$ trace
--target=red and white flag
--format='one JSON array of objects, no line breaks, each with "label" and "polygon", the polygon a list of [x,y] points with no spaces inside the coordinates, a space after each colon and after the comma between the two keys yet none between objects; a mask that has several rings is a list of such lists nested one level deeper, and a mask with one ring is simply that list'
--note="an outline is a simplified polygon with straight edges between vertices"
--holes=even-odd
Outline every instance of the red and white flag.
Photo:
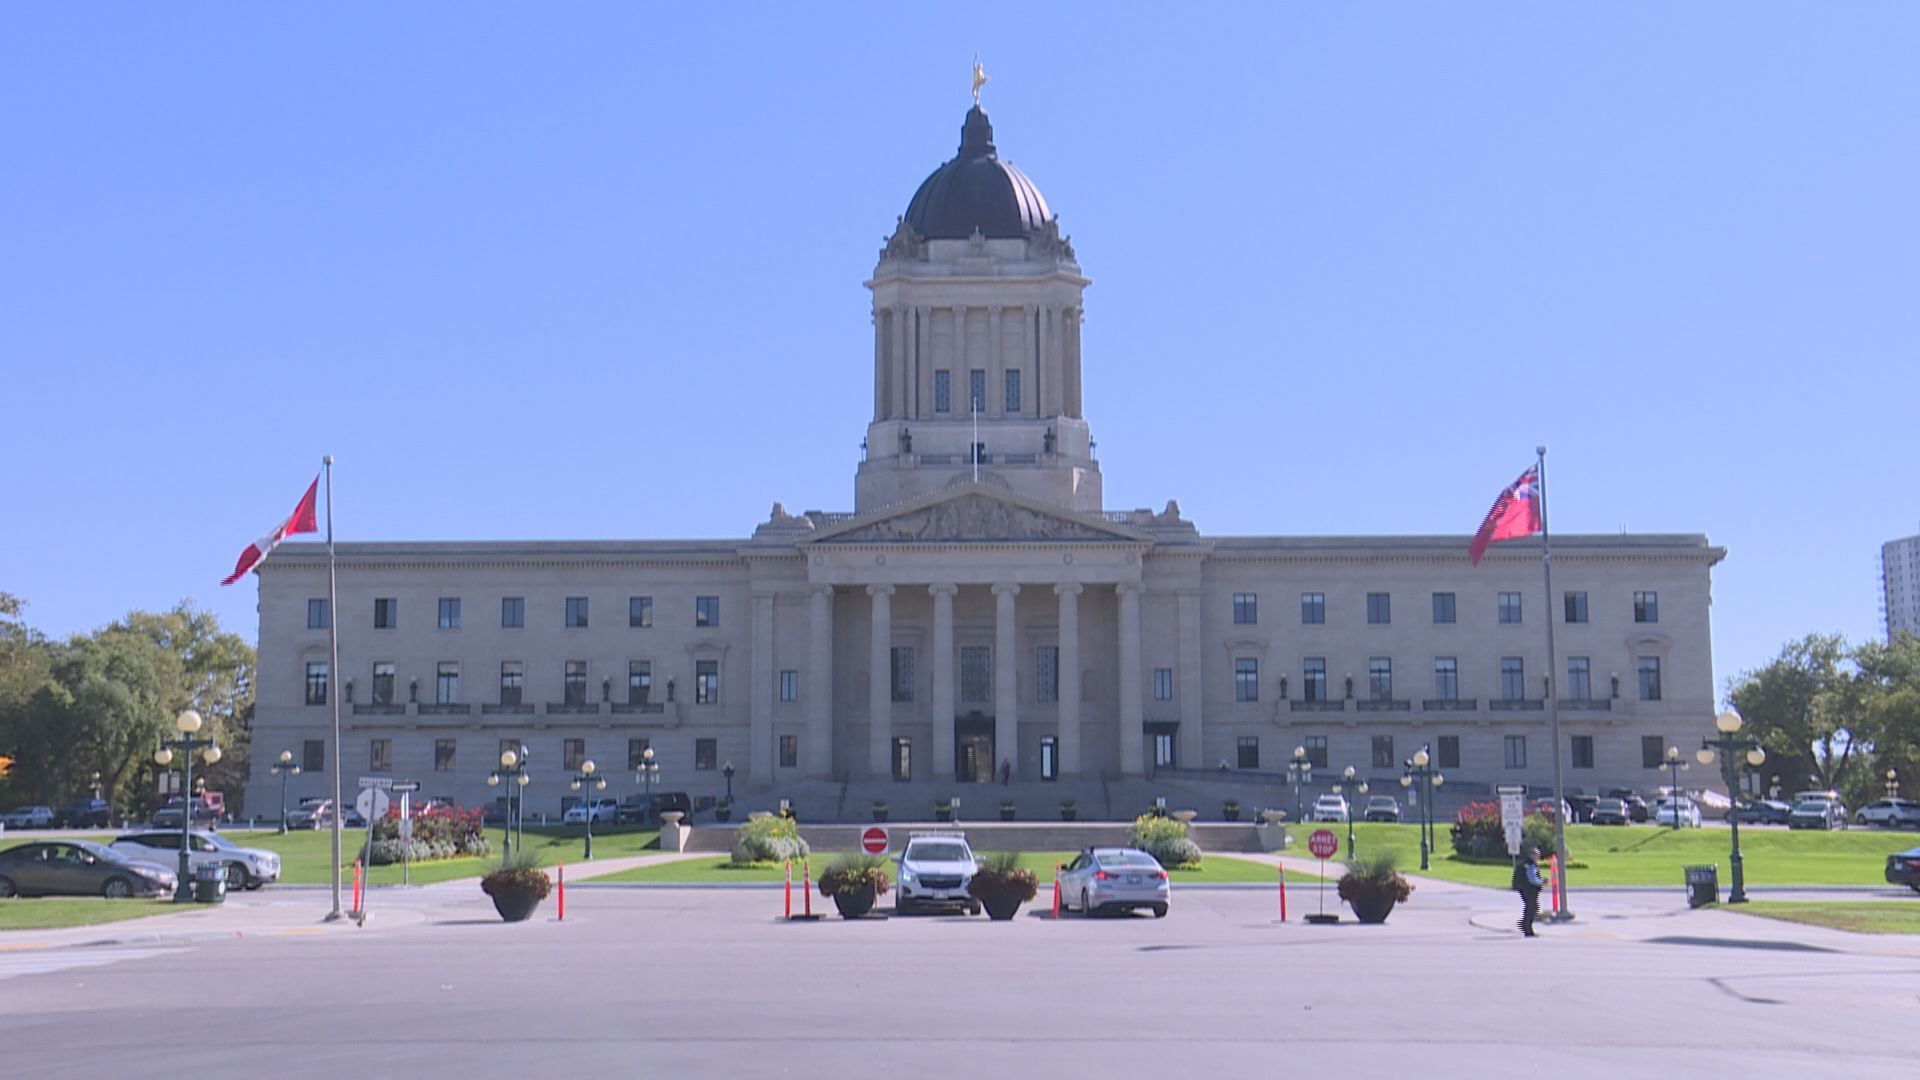
[{"label": "red and white flag", "polygon": [[316,504],[319,479],[317,476],[288,518],[243,550],[231,575],[220,583],[224,586],[233,584],[260,563],[282,540],[291,535],[318,532]]},{"label": "red and white flag", "polygon": [[1531,466],[1499,494],[1471,542],[1469,552],[1472,563],[1477,567],[1490,543],[1532,535],[1542,531],[1542,519],[1539,508],[1539,471],[1537,466]]}]

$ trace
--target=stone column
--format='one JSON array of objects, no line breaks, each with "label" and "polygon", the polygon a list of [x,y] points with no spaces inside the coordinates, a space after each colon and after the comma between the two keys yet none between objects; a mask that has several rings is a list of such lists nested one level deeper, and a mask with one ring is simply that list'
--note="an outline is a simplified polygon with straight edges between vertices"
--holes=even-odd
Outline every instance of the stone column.
[{"label": "stone column", "polygon": [[866,587],[871,600],[871,632],[869,686],[869,770],[875,779],[890,778],[890,747],[892,730],[890,662],[891,626],[891,597],[895,591],[893,585],[876,585]]},{"label": "stone column", "polygon": [[833,609],[834,589],[830,584],[813,587],[809,600],[809,668],[803,692],[807,700],[806,774],[813,779],[828,779],[833,772],[833,729],[832,720],[834,685],[832,666]]},{"label": "stone column", "polygon": [[947,583],[936,583],[929,587],[934,606],[934,619],[932,645],[933,744],[932,748],[933,778],[945,782],[955,775],[955,733],[956,703],[955,654],[953,638],[953,603],[958,587]]},{"label": "stone column", "polygon": [[1119,744],[1121,773],[1128,777],[1144,776],[1144,732],[1142,707],[1140,595],[1144,588],[1138,583],[1121,583],[1116,586],[1118,597],[1119,707]]},{"label": "stone column", "polygon": [[1180,764],[1192,768],[1205,767],[1203,732],[1203,698],[1201,624],[1201,594],[1194,590],[1183,590],[1178,595],[1178,629],[1176,681],[1175,692],[1179,699],[1180,729],[1178,755]]},{"label": "stone column", "polygon": [[752,652],[750,664],[752,687],[750,695],[750,740],[747,781],[749,789],[769,786],[773,779],[773,725],[775,662],[773,654],[775,597],[772,593],[756,592],[751,595],[752,612],[751,631]]},{"label": "stone column", "polygon": [[1002,415],[1019,415],[1006,409],[1005,388],[1006,384],[1005,375],[1006,368],[1003,355],[1001,309],[998,305],[988,307],[988,342],[987,357],[988,379],[997,386],[1000,397]]},{"label": "stone column", "polygon": [[1077,583],[1062,583],[1054,586],[1058,599],[1058,660],[1060,670],[1058,680],[1058,735],[1059,769],[1062,777],[1075,777],[1081,772],[1081,673],[1077,600],[1084,587]]},{"label": "stone column", "polygon": [[885,390],[886,384],[886,368],[888,357],[888,344],[893,332],[888,312],[876,309],[874,316],[875,326],[874,413],[873,420],[877,422],[885,418],[886,408]]},{"label": "stone column", "polygon": [[1018,762],[1018,705],[1016,609],[1015,599],[1020,589],[1020,585],[1008,583],[991,586],[996,602],[994,673],[995,695],[995,753],[1000,760],[991,763],[994,775],[998,775],[1000,761]]}]

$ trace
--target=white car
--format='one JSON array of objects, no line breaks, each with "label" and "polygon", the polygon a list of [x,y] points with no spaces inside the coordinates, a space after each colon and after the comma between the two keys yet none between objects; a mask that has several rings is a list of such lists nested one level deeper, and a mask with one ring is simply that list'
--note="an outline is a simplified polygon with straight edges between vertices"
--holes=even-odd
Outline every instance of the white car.
[{"label": "white car", "polygon": [[1342,795],[1327,794],[1317,798],[1309,815],[1310,820],[1314,822],[1347,822],[1350,811],[1349,805]]},{"label": "white car", "polygon": [[1698,805],[1692,799],[1683,797],[1676,800],[1670,797],[1663,796],[1655,800],[1652,818],[1653,824],[1674,827],[1677,818],[1680,827],[1702,827],[1702,815]]},{"label": "white car", "polygon": [[52,828],[55,816],[53,810],[45,806],[22,806],[7,812],[2,819],[6,827],[18,829],[31,828]]},{"label": "white car", "polygon": [[962,910],[969,914],[979,914],[981,903],[972,897],[968,887],[978,864],[962,832],[953,831],[927,831],[911,833],[906,846],[896,858],[897,868],[896,913],[905,914],[935,908]]},{"label": "white car", "polygon": [[601,796],[588,800],[581,800],[568,807],[563,816],[563,824],[586,824],[591,806],[591,819],[594,824],[614,824],[617,820],[620,803],[617,797]]},{"label": "white car", "polygon": [[1141,850],[1126,848],[1088,848],[1061,872],[1059,884],[1061,910],[1078,910],[1087,915],[1108,911],[1151,910],[1155,918],[1164,917],[1170,908],[1170,884],[1167,873],[1153,856]]},{"label": "white car", "polygon": [[[253,890],[278,880],[281,870],[280,856],[273,851],[238,846],[221,834],[194,829],[189,838],[189,870],[193,871],[204,865],[219,865],[225,869],[228,890]],[[110,848],[130,859],[177,869],[181,838],[180,829],[149,829],[125,834],[112,841]]]},{"label": "white car", "polygon": [[1857,824],[1895,828],[1908,827],[1920,827],[1920,803],[1901,798],[1884,798],[1862,807],[1856,813]]}]

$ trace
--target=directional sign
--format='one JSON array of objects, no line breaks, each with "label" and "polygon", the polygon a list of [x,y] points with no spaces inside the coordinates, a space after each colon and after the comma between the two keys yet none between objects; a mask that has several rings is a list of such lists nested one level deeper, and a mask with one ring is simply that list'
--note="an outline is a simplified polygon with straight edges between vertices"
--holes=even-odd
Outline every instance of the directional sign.
[{"label": "directional sign", "polygon": [[1511,856],[1518,856],[1523,836],[1524,798],[1526,789],[1523,785],[1499,785],[1496,789],[1500,798],[1502,824],[1508,850]]},{"label": "directional sign", "polygon": [[358,781],[358,785],[363,789],[375,789],[388,790],[393,788],[394,782],[391,777],[379,777],[361,776]]},{"label": "directional sign", "polygon": [[393,781],[390,786],[390,790],[396,794],[407,793],[416,793],[420,791],[422,786],[420,781],[415,780]]},{"label": "directional sign", "polygon": [[363,788],[356,799],[355,807],[363,819],[370,823],[379,818],[385,817],[391,804],[391,798],[385,790],[373,787]]},{"label": "directional sign", "polygon": [[1317,829],[1309,836],[1308,849],[1315,857],[1324,860],[1333,856],[1338,850],[1339,842],[1335,833],[1325,829]]},{"label": "directional sign", "polygon": [[877,855],[885,853],[889,849],[890,841],[888,831],[881,826],[875,825],[867,828],[862,832],[860,840],[862,851],[870,855]]}]

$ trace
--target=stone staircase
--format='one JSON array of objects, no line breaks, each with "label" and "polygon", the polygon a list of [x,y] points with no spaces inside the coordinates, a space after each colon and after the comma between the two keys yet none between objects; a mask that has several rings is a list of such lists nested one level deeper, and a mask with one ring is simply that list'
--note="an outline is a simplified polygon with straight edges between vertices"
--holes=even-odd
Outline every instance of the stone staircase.
[{"label": "stone staircase", "polygon": [[[1123,846],[1129,841],[1130,823],[1109,821],[1083,822],[1015,822],[965,820],[955,823],[923,821],[884,823],[891,840],[890,849],[897,853],[911,833],[918,831],[963,831],[975,852],[1011,851],[1020,852],[1075,851],[1091,846]],[[1193,823],[1191,836],[1204,852],[1255,852],[1267,850],[1265,830],[1251,823]],[[824,856],[859,851],[860,834],[871,824],[821,824],[802,822],[801,834],[816,854]],[[686,852],[730,852],[737,823],[695,825],[688,835]]]}]

